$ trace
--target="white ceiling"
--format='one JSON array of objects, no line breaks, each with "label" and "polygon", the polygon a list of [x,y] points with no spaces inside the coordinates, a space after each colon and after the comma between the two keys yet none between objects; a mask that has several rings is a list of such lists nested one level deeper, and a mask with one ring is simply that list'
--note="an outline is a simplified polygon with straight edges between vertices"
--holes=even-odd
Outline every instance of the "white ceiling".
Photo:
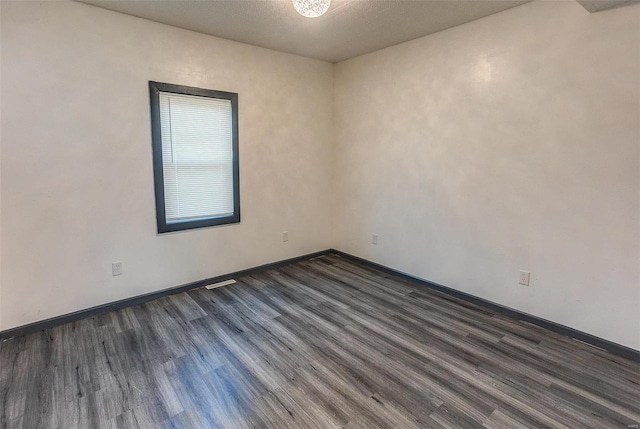
[{"label": "white ceiling", "polygon": [[143,1],[124,0],[77,0],[85,3],[170,25],[253,45],[327,61],[334,63],[452,27],[520,5],[529,0],[333,0],[329,11],[321,17],[312,19],[300,16],[294,9],[291,0],[150,0]]}]

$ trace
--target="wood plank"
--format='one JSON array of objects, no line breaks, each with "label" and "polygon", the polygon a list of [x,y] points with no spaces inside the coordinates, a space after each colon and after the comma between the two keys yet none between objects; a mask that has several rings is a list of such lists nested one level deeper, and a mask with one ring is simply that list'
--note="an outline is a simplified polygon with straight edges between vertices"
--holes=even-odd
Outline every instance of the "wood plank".
[{"label": "wood plank", "polygon": [[196,289],[0,342],[0,428],[193,428],[212,427],[235,428],[398,428],[629,427],[640,423],[640,364],[530,325],[334,255],[328,255],[236,279],[237,283],[214,290]]}]

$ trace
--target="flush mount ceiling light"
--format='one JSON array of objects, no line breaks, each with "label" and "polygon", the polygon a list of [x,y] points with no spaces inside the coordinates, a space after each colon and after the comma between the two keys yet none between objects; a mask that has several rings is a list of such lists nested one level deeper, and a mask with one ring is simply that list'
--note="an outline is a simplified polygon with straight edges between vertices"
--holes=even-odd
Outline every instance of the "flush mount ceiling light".
[{"label": "flush mount ceiling light", "polygon": [[294,7],[298,13],[302,15],[309,18],[315,18],[320,16],[324,14],[328,9],[332,0],[292,0]]}]

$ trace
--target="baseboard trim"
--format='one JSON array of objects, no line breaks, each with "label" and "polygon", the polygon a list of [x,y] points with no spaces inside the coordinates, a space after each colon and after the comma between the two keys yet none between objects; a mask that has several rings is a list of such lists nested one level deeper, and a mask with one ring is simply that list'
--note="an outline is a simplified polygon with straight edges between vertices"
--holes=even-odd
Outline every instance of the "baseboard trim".
[{"label": "baseboard trim", "polygon": [[522,312],[464,292],[407,274],[392,268],[331,248],[330,253],[373,269],[402,278],[420,286],[424,286],[451,296],[474,304],[514,319],[532,324],[596,347],[625,358],[635,361],[640,363],[640,351],[595,336],[539,317]]},{"label": "baseboard trim", "polygon": [[35,332],[52,328],[67,323],[76,321],[108,312],[140,304],[170,295],[176,294],[234,278],[252,275],[328,254],[332,251],[329,249],[304,255],[222,275],[157,291],[120,300],[39,321],[5,330],[0,332],[0,340],[21,336]]},{"label": "baseboard trim", "polygon": [[374,262],[334,249],[329,249],[316,252],[210,278],[108,303],[5,330],[0,332],[0,340],[24,335],[113,311],[140,304],[170,295],[176,294],[235,278],[257,274],[266,271],[329,254],[334,254],[348,260],[379,271],[402,278],[415,284],[429,288],[488,309],[511,318],[532,324],[596,347],[625,358],[635,361],[640,363],[640,351],[595,336],[539,317],[531,315],[455,289],[413,276]]}]

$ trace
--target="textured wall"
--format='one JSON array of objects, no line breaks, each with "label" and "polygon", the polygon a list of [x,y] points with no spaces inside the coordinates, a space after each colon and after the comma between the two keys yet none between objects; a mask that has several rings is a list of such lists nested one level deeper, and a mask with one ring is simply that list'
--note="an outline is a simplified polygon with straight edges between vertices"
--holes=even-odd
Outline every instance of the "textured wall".
[{"label": "textured wall", "polygon": [[[2,2],[2,267],[2,330],[84,308],[330,247],[329,215],[332,64],[321,62],[227,41],[72,2]],[[156,233],[149,109],[148,80],[238,92],[242,224],[160,235]],[[111,277],[111,261],[124,262],[124,276]],[[289,230],[290,242],[281,243],[281,231]]]},{"label": "textured wall", "polygon": [[[1,218],[0,330],[99,304],[293,256],[332,247],[639,349],[640,268],[640,6],[632,6],[591,15],[574,2],[537,2],[443,32],[332,66],[328,64],[218,39],[74,3],[2,2],[1,121]],[[159,236],[156,232],[150,142],[148,79],[239,92],[242,224]],[[518,269],[532,271],[531,287],[517,285]],[[123,260],[125,276],[110,277],[110,262]],[[290,231],[290,243],[280,243],[280,232]],[[370,244],[371,233],[381,235],[377,247]],[[330,219],[336,225],[330,238]]]},{"label": "textured wall", "polygon": [[[534,2],[484,19],[337,64],[334,77],[335,177],[335,245],[341,250],[640,350],[640,325],[637,320],[640,303],[640,124],[640,4],[591,15],[575,2]],[[532,271],[531,287],[518,286],[518,270]],[[371,245],[371,233],[379,233],[379,245]]]}]

